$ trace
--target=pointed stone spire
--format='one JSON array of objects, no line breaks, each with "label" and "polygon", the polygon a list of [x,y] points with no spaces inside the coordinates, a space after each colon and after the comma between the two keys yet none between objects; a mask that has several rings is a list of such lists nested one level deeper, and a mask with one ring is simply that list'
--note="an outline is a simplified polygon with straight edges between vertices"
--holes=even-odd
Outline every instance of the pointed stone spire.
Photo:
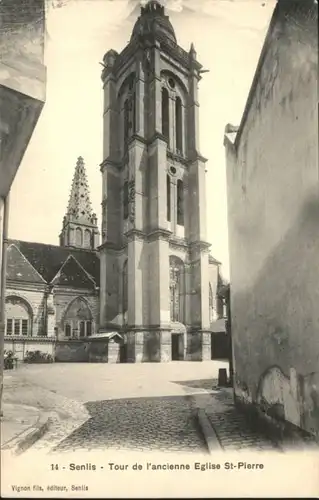
[{"label": "pointed stone spire", "polygon": [[196,60],[197,54],[197,52],[196,51],[193,43],[191,43],[189,54],[190,57],[194,60]]},{"label": "pointed stone spire", "polygon": [[80,156],[77,161],[75,169],[69,201],[66,216],[73,220],[77,220],[83,222],[91,222],[92,214],[92,208],[89,195],[89,190],[84,162],[83,158]]},{"label": "pointed stone spire", "polygon": [[60,246],[69,246],[80,247],[88,249],[93,249],[97,247],[99,243],[99,233],[97,225],[97,218],[95,213],[93,213],[91,204],[88,184],[84,161],[81,155],[77,160],[66,214],[63,220],[63,226],[60,238]]}]

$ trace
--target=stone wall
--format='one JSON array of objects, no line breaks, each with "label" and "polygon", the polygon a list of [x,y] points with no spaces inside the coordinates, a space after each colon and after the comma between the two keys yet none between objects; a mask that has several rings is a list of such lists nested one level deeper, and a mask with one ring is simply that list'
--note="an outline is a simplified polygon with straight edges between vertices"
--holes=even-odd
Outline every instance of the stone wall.
[{"label": "stone wall", "polygon": [[1,55],[0,68],[1,127],[3,137],[1,149],[0,172],[0,196],[6,197],[9,191],[41,112],[46,96],[46,68],[44,64],[45,4],[44,0],[1,0],[0,5],[0,15],[1,19],[0,32],[0,51]]},{"label": "stone wall", "polygon": [[107,340],[103,341],[99,341],[93,342],[92,343],[89,347],[89,361],[92,362],[102,362],[107,363],[108,361],[108,349],[109,345]]},{"label": "stone wall", "polygon": [[87,342],[74,340],[67,340],[65,341],[56,341],[55,357],[55,361],[60,362],[89,362],[89,345]]},{"label": "stone wall", "polygon": [[317,30],[317,7],[314,2],[281,1],[277,4],[241,124],[234,145],[226,135],[229,239],[230,248],[231,312],[235,378],[235,393],[238,400],[259,405],[261,409],[319,436],[319,374],[318,370],[319,350],[318,338],[319,324],[319,249],[318,226],[319,216],[318,177]]},{"label": "stone wall", "polygon": [[4,343],[4,349],[7,351],[11,350],[18,359],[18,360],[23,361],[27,352],[30,351],[40,351],[49,354],[54,358],[55,354],[55,339],[39,338],[12,338],[6,337]]}]

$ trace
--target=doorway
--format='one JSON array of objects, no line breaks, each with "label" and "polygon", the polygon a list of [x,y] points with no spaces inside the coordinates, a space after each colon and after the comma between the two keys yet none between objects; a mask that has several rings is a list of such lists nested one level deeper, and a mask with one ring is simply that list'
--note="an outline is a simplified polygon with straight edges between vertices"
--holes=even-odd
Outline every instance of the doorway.
[{"label": "doorway", "polygon": [[127,342],[120,344],[120,363],[126,363],[127,361]]},{"label": "doorway", "polygon": [[211,359],[228,360],[230,356],[230,337],[224,332],[220,332],[216,333],[211,333]]},{"label": "doorway", "polygon": [[183,360],[184,358],[184,337],[183,333],[173,333],[172,336],[171,343],[172,357],[172,361],[176,361]]}]

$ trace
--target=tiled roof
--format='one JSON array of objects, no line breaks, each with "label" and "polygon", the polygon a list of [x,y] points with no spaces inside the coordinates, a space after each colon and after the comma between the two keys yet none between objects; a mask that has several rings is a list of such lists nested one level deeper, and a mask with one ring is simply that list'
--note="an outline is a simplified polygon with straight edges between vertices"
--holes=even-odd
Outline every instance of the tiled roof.
[{"label": "tiled roof", "polygon": [[7,262],[6,275],[8,280],[24,282],[45,284],[45,281],[43,279],[34,268],[28,261],[15,245],[10,245],[7,254]]},{"label": "tiled roof", "polygon": [[22,253],[43,278],[49,284],[57,274],[67,259],[70,255],[74,256],[76,259],[85,270],[94,280],[97,286],[99,286],[100,278],[100,264],[99,257],[96,251],[91,250],[79,249],[68,247],[63,247],[41,243],[27,242],[19,240],[9,240],[9,244],[13,243]]},{"label": "tiled roof", "polygon": [[90,288],[94,288],[94,282],[85,271],[83,267],[79,265],[74,256],[70,256],[63,265],[57,275],[52,282],[54,285],[58,285],[71,287],[78,288],[84,288],[88,289]]}]

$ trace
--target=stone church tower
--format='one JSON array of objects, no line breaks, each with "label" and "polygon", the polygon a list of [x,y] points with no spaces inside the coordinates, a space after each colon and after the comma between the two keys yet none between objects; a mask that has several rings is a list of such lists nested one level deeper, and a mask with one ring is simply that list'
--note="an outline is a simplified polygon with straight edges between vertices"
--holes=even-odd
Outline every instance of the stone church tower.
[{"label": "stone church tower", "polygon": [[81,248],[93,250],[97,248],[99,244],[99,231],[97,225],[97,219],[96,215],[92,210],[87,179],[83,157],[79,157],[76,164],[72,185],[69,201],[66,214],[63,220],[63,225],[60,237],[60,246]]},{"label": "stone church tower", "polygon": [[209,314],[211,260],[206,235],[205,162],[199,151],[199,106],[197,92],[202,67],[197,60],[194,46],[187,52],[178,45],[174,30],[160,3],[153,0],[142,7],[128,44],[119,55],[114,49],[105,53],[102,77],[104,92],[104,159],[101,165],[103,182],[100,299],[100,333],[116,331],[122,334],[126,347],[127,361],[168,361],[172,359],[211,360],[210,312]]}]

